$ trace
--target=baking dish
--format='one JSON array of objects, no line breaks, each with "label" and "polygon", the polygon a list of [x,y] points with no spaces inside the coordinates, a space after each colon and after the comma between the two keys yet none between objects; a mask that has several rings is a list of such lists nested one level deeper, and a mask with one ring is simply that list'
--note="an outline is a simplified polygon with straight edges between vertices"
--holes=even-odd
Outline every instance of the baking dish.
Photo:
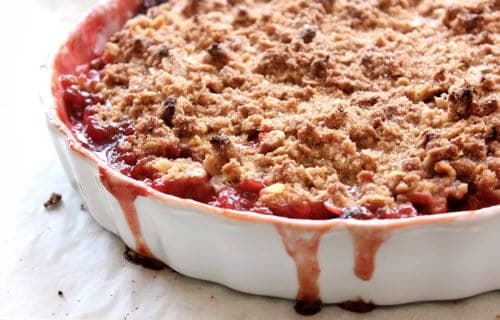
[{"label": "baking dish", "polygon": [[90,151],[84,148],[72,132],[62,104],[61,92],[56,80],[58,75],[77,72],[78,68],[98,56],[107,38],[120,29],[127,19],[134,15],[141,2],[132,0],[109,0],[98,5],[71,34],[54,58],[51,70],[51,92],[47,101],[47,120],[58,153],[69,177],[82,194],[92,214],[98,223],[121,238],[127,245],[140,253],[160,260],[182,274],[219,283],[243,292],[312,302],[337,303],[345,301],[360,300],[379,305],[387,305],[428,300],[456,299],[500,288],[500,258],[496,255],[500,226],[500,205],[475,211],[460,212],[395,220],[374,220],[370,221],[342,220],[317,221],[289,219],[221,209],[160,193],[115,171]]}]

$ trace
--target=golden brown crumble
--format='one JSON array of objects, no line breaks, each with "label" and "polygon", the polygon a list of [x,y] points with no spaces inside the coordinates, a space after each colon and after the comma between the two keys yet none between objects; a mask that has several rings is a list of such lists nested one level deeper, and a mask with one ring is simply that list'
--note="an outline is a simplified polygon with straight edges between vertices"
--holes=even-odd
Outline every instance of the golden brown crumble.
[{"label": "golden brown crumble", "polygon": [[[264,206],[316,200],[327,201],[337,207],[365,207],[372,211],[412,203],[422,212],[435,213],[453,209],[450,203],[463,200],[469,195],[500,196],[499,96],[500,76],[500,9],[497,1],[373,0],[369,1],[283,0],[210,0],[204,1],[172,0],[132,19],[107,43],[104,55],[105,63],[96,92],[107,102],[97,106],[99,120],[104,124],[132,122],[136,133],[118,146],[121,152],[129,152],[144,160],[144,164],[164,174],[164,180],[195,176],[208,176],[217,189],[251,179],[265,183],[258,202]],[[189,150],[190,157],[169,160],[172,148]]]}]

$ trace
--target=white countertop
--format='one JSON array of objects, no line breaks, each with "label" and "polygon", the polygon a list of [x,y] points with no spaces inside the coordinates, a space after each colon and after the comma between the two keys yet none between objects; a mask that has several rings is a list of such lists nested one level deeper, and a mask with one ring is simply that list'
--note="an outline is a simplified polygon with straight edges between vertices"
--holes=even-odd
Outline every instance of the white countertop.
[{"label": "white countertop", "polygon": [[[56,0],[26,0],[22,1],[3,1],[3,7],[0,11],[0,38],[2,42],[0,54],[0,137],[3,150],[0,157],[2,186],[0,199],[3,205],[0,215],[0,319],[60,319],[142,319],[149,318],[184,319],[302,319],[293,311],[293,302],[242,294],[214,284],[187,278],[170,270],[158,272],[148,270],[125,261],[123,257],[124,245],[119,239],[104,230],[90,218],[89,213],[80,209],[82,199],[71,187],[65,177],[46,130],[43,110],[38,98],[40,85],[39,68],[47,53],[95,0],[60,1]],[[359,318],[384,319],[500,319],[500,291],[468,299],[452,302],[411,304],[403,306],[379,308],[367,315],[354,314],[329,305],[310,319],[344,319]],[[63,194],[63,203],[57,210],[47,211],[42,206],[53,191]],[[64,292],[61,298],[58,291]]]}]

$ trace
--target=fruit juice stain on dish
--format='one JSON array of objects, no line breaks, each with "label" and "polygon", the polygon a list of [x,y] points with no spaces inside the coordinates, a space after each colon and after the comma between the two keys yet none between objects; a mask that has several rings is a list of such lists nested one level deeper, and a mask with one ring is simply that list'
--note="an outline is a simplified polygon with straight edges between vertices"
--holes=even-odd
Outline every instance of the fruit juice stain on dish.
[{"label": "fruit juice stain on dish", "polygon": [[374,226],[370,229],[354,226],[347,226],[348,229],[353,239],[355,255],[354,269],[354,273],[360,280],[368,281],[372,278],[375,268],[375,259],[379,248],[390,236],[390,231],[384,227],[380,228]]},{"label": "fruit juice stain on dish", "polygon": [[138,196],[146,196],[147,192],[144,188],[136,186],[133,184],[125,181],[121,181],[113,176],[109,171],[111,169],[100,167],[99,172],[100,178],[103,184],[110,193],[115,197],[123,211],[125,218],[136,243],[136,250],[140,255],[153,257],[152,253],[145,241],[143,237],[138,218],[136,208],[134,202]]},{"label": "fruit juice stain on dish", "polygon": [[320,311],[321,301],[318,280],[321,271],[318,262],[317,255],[320,242],[322,235],[328,231],[329,227],[323,227],[319,229],[311,230],[303,230],[297,229],[285,224],[277,224],[276,228],[282,239],[284,245],[289,256],[293,259],[296,268],[299,288],[296,297],[297,303],[295,307],[296,312],[305,315],[311,315]]},{"label": "fruit juice stain on dish", "polygon": [[[329,227],[313,230],[302,230],[293,228],[288,225],[277,224],[276,228],[282,239],[284,245],[288,254],[293,260],[296,267],[299,286],[296,298],[297,302],[295,306],[295,311],[300,314],[305,315],[312,315],[321,311],[321,301],[318,281],[321,270],[319,266],[317,254],[321,238],[329,229]],[[354,274],[361,280],[368,281],[372,278],[375,268],[375,259],[377,252],[380,247],[390,236],[390,231],[385,227],[369,230],[365,228],[354,226],[347,226],[348,230],[351,234],[355,251]],[[373,304],[361,302],[354,302],[350,301],[339,305],[344,309],[354,312],[362,313],[371,311],[375,308]]]}]

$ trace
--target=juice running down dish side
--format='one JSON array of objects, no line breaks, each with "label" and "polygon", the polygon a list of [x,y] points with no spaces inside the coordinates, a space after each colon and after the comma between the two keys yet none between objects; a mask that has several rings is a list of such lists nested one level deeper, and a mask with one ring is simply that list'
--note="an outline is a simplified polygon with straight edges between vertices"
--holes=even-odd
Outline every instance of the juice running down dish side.
[{"label": "juice running down dish side", "polygon": [[[319,280],[322,270],[318,255],[323,236],[336,228],[331,220],[338,220],[351,238],[354,251],[353,274],[363,282],[372,281],[377,251],[394,232],[418,224],[415,219],[452,212],[480,210],[500,204],[500,121],[499,102],[500,70],[500,9],[495,1],[454,2],[446,1],[294,1],[214,0],[130,1],[110,1],[122,29],[102,37],[94,30],[106,30],[106,15],[93,14],[80,28],[91,36],[69,41],[55,61],[54,94],[60,103],[57,116],[66,124],[75,140],[101,162],[98,177],[103,187],[117,199],[135,243],[133,247],[141,255],[154,257],[141,224],[135,200],[152,195],[152,190],[226,210],[287,218],[274,225],[294,263],[298,281],[298,311],[314,314],[321,298]],[[341,223],[352,220],[386,220],[391,223],[368,226]],[[311,229],[293,224],[295,219],[325,220]],[[88,51],[74,49],[91,45],[103,47]],[[454,218],[444,215],[441,222],[454,222]]]}]

